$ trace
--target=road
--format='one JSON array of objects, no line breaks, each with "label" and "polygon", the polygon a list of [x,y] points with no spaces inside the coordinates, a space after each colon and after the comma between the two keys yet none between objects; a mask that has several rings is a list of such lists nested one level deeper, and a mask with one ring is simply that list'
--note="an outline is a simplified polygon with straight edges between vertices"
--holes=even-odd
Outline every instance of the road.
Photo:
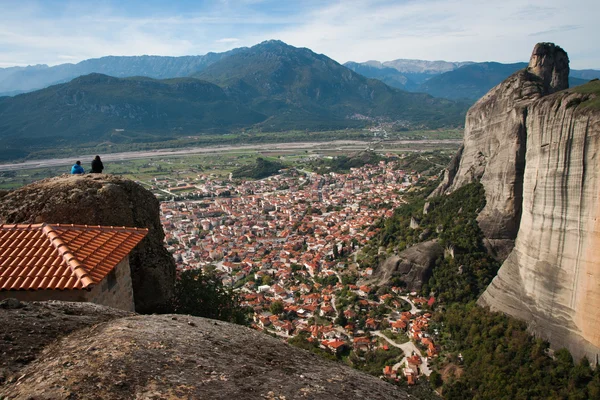
[{"label": "road", "polygon": [[[375,331],[371,332],[376,336],[380,337],[387,341],[391,345],[400,349],[404,352],[405,356],[401,361],[393,366],[393,369],[397,367],[405,362],[406,357],[411,355],[415,353],[422,357],[422,353],[420,351],[412,341],[407,342],[402,344],[398,344],[391,339],[386,336],[379,331]],[[423,374],[429,376],[432,372],[426,362],[427,361],[423,361],[420,367]]]},{"label": "road", "polygon": [[[195,147],[146,151],[127,152],[103,154],[101,159],[105,162],[120,161],[158,157],[181,157],[196,154],[212,154],[229,152],[254,150],[261,151],[274,150],[282,152],[288,151],[292,152],[305,149],[313,151],[330,149],[333,147],[339,150],[350,151],[356,151],[363,150],[371,145],[371,141],[349,140],[338,140],[325,142],[308,142],[276,143],[230,146]],[[19,163],[5,164],[0,164],[0,172],[7,171],[60,166],[71,166],[75,160],[92,160],[96,154],[88,154],[64,158],[57,158],[41,160],[32,160]],[[434,144],[457,146],[461,144],[462,140],[449,139],[445,140],[401,140],[385,142],[385,150],[395,150],[417,151],[406,147],[408,145],[420,144],[427,145],[436,145]]]},{"label": "road", "polygon": [[413,314],[416,314],[420,312],[421,310],[417,308],[413,302],[406,296],[400,296],[400,298],[404,300],[410,304],[411,306],[411,310],[409,311]]}]

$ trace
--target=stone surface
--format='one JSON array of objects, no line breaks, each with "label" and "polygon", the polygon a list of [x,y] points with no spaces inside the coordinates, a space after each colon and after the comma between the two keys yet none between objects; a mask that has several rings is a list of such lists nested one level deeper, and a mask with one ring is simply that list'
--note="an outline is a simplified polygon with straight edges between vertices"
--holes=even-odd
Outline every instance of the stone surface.
[{"label": "stone surface", "polygon": [[512,248],[518,230],[521,212],[523,171],[525,166],[526,140],[525,128],[528,106],[534,101],[544,96],[567,87],[569,70],[567,53],[559,47],[548,43],[541,43],[535,46],[528,68],[517,72],[495,87],[470,108],[467,114],[463,146],[447,170],[443,182],[432,195],[438,195],[451,192],[472,181],[479,180],[483,184],[486,194],[486,205],[478,217],[478,222],[488,242],[488,246],[499,259],[503,260]]},{"label": "stone surface", "polygon": [[550,341],[553,348],[567,347],[576,358],[585,355],[593,362],[600,353],[600,112],[582,105],[591,95],[562,91],[534,102],[528,107],[527,126],[527,149],[523,188],[523,211],[515,247],[500,269],[498,275],[480,298],[479,303],[527,321],[532,331]]},{"label": "stone surface", "polygon": [[401,252],[396,256],[392,256],[386,259],[374,272],[373,276],[364,282],[365,284],[385,285],[389,284],[392,278],[397,277],[406,283],[409,290],[414,291],[420,290],[424,282],[428,280],[430,276],[436,260],[444,254],[444,249],[435,239],[417,244]]},{"label": "stone surface", "polygon": [[[45,303],[30,303],[22,310],[0,310],[0,322],[12,332],[16,329],[14,343],[20,343],[27,330],[36,330],[30,336],[43,342],[31,356],[30,362],[26,366],[8,364],[12,368],[0,390],[0,398],[15,399],[168,399],[409,399],[408,394],[403,389],[335,362],[329,361],[262,333],[240,326],[213,320],[182,315],[157,315],[135,316],[116,310],[87,303],[78,304],[54,302],[49,305]],[[70,329],[73,320],[81,319],[80,329],[67,335],[62,333],[61,326]],[[7,345],[0,336],[0,351],[11,346],[12,341]],[[41,325],[46,325],[52,334],[42,334]],[[27,346],[20,346],[21,351],[27,352]],[[62,323],[62,315],[68,320]],[[95,319],[98,323],[90,326]]]},{"label": "stone surface", "polygon": [[136,311],[144,313],[155,312],[164,310],[172,294],[175,277],[175,262],[163,245],[164,234],[159,215],[159,203],[153,194],[134,182],[110,175],[89,174],[85,175],[65,175],[40,181],[23,187],[4,195],[0,204],[0,223],[36,223],[45,222],[52,223],[139,227],[149,229],[148,235],[130,254],[130,264]]}]

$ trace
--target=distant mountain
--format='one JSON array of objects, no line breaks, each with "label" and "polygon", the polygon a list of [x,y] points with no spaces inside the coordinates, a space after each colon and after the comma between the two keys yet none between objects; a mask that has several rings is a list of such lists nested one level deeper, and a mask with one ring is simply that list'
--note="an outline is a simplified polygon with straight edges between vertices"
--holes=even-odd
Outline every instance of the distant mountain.
[{"label": "distant mountain", "polygon": [[11,95],[44,88],[54,84],[67,82],[77,77],[94,73],[99,73],[116,77],[144,76],[159,79],[182,77],[186,77],[225,57],[236,52],[241,49],[235,49],[222,53],[209,53],[205,55],[174,57],[152,56],[110,56],[94,59],[88,59],[76,64],[63,64],[51,67],[44,65],[22,67],[0,68],[0,95]]},{"label": "distant mountain", "polygon": [[244,49],[211,65],[193,76],[219,85],[228,93],[254,110],[272,117],[262,124],[267,129],[347,127],[353,119],[374,118],[386,118],[392,120],[401,120],[411,124],[433,127],[445,125],[461,125],[465,110],[465,105],[435,98],[424,94],[409,93],[392,88],[377,80],[365,78],[323,55],[317,54],[306,48],[296,48],[279,41],[267,41],[248,49]]},{"label": "distant mountain", "polygon": [[418,91],[425,92],[437,97],[441,97],[453,99],[468,99],[477,100],[487,93],[490,89],[498,84],[515,72],[519,70],[527,67],[527,63],[504,64],[493,62],[485,62],[483,63],[469,64],[448,72],[433,77],[419,86]]},{"label": "distant mountain", "polygon": [[226,132],[234,128],[247,126],[263,121],[266,117],[229,98],[221,88],[213,84],[192,78],[180,78],[165,80],[156,80],[144,77],[128,78],[116,78],[98,74],[92,74],[77,78],[68,83],[57,85],[41,90],[12,97],[0,97],[0,142],[3,149],[24,149],[106,142],[114,143],[159,141],[182,135],[206,132]]},{"label": "distant mountain", "polygon": [[380,80],[389,86],[405,90],[418,87],[418,85],[411,81],[404,75],[394,68],[384,66],[378,62],[371,63],[371,62],[362,63],[348,62],[344,64],[344,66],[366,77]]},{"label": "distant mountain", "polygon": [[[437,97],[474,102],[513,73],[527,66],[527,63],[504,64],[495,62],[474,63],[470,62],[453,63],[440,61],[432,62],[417,60],[397,60],[388,62],[370,61],[363,63],[348,62],[344,65],[367,77],[380,80],[396,87],[400,87],[394,84],[400,75],[412,84],[405,84],[403,89],[415,92],[422,92]],[[600,76],[600,70],[571,70],[569,81],[571,88],[585,83],[589,80]],[[401,72],[395,68],[385,67],[397,65],[400,70],[407,71],[425,71],[421,73],[411,72]]]},{"label": "distant mountain", "polygon": [[570,76],[576,78],[582,79],[586,81],[588,81],[592,79],[600,79],[600,70],[587,69],[585,70],[571,70],[570,72]]},{"label": "distant mountain", "polygon": [[382,63],[383,66],[390,67],[395,69],[402,73],[417,73],[435,75],[454,70],[463,66],[474,63],[470,61],[460,62],[436,61],[431,61],[411,59],[395,59],[397,60],[387,61]]}]

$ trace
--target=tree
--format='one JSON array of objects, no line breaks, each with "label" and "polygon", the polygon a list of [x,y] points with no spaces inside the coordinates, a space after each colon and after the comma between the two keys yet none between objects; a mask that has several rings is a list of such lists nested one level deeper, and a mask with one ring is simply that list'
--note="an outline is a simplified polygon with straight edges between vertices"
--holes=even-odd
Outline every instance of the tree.
[{"label": "tree", "polygon": [[262,277],[262,281],[263,285],[269,285],[269,287],[272,283],[272,277],[269,275],[265,275]]},{"label": "tree", "polygon": [[228,288],[224,287],[221,280],[215,274],[204,274],[200,269],[183,271],[175,285],[172,306],[174,312],[180,314],[184,314],[227,321],[245,325],[246,319],[246,311],[240,306],[238,296]]},{"label": "tree", "polygon": [[333,258],[334,260],[339,258],[339,255],[338,248],[337,244],[334,243],[333,248]]},{"label": "tree", "polygon": [[284,306],[282,302],[280,301],[274,301],[270,306],[270,310],[272,314],[277,315],[281,314],[284,310]]}]

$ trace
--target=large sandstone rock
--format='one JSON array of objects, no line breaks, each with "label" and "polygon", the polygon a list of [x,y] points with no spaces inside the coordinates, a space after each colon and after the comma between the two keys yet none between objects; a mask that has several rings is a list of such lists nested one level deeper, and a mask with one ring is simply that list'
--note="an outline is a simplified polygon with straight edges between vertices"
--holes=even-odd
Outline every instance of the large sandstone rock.
[{"label": "large sandstone rock", "polygon": [[[27,303],[26,308],[5,310],[0,308],[0,322],[7,331],[29,332],[32,340],[39,336],[46,343],[42,350],[35,353],[30,363],[8,375],[3,386],[0,381],[0,398],[19,399],[274,399],[409,399],[408,395],[403,389],[335,362],[329,361],[264,334],[245,327],[208,319],[179,315],[124,316],[119,310],[113,319],[108,318],[111,309],[90,304],[82,304],[73,309],[69,303],[54,302],[51,308],[42,303]],[[97,319],[99,323],[86,327],[67,335],[61,335],[62,315],[69,321],[75,318],[73,312],[80,318],[87,321]],[[0,335],[0,353],[26,337],[14,337],[13,342],[6,342]],[[56,334],[52,336],[55,341],[49,341],[50,334],[43,335],[42,325]]]},{"label": "large sandstone rock", "polygon": [[[526,168],[524,172],[522,217],[515,247],[500,269],[498,275],[480,298],[479,303],[527,321],[534,332],[550,341],[553,348],[567,347],[577,358],[586,355],[594,362],[600,353],[600,109],[590,106],[593,94],[579,94],[571,90],[557,93],[534,102],[528,107]],[[600,82],[593,82],[575,90],[600,94]]]},{"label": "large sandstone rock", "polygon": [[175,278],[175,264],[173,258],[166,250],[163,244],[164,234],[159,215],[159,203],[153,194],[134,182],[109,175],[90,174],[86,175],[66,175],[37,182],[26,186],[4,195],[0,203],[0,223],[38,223],[42,222],[55,223],[137,227],[150,229],[148,235],[130,254],[130,262],[136,311],[143,313],[164,311],[172,294]]},{"label": "large sandstone rock", "polygon": [[407,284],[408,290],[417,291],[421,289],[424,282],[429,279],[436,260],[444,255],[444,249],[435,239],[417,244],[401,252],[397,255],[389,257],[379,265],[371,278],[363,283],[369,284],[384,285],[389,283],[392,278],[397,277]]},{"label": "large sandstone rock", "polygon": [[438,195],[451,192],[472,181],[479,180],[483,184],[486,194],[486,205],[478,217],[478,221],[487,241],[487,245],[502,261],[512,248],[518,230],[521,213],[523,172],[525,167],[526,139],[525,127],[527,115],[527,107],[534,101],[546,95],[568,87],[569,66],[567,53],[555,44],[541,43],[535,46],[528,68],[517,72],[495,87],[470,108],[467,114],[463,147],[454,161],[447,170],[443,182],[432,195]]}]

